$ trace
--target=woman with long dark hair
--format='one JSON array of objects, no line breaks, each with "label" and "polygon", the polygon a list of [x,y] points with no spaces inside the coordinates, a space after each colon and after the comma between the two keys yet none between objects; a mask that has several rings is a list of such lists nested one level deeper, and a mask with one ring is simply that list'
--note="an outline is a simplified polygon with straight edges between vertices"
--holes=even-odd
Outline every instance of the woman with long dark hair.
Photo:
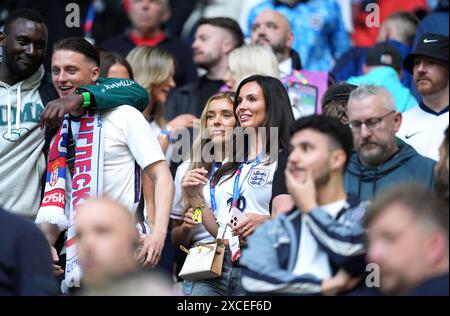
[{"label": "woman with long dark hair", "polygon": [[[203,206],[204,200],[197,200],[198,205],[191,201],[194,207],[203,207],[202,216],[203,224],[210,234],[223,240],[227,248],[223,265],[222,276],[218,278],[198,281],[194,283],[191,295],[242,295],[243,291],[240,282],[240,269],[236,267],[236,262],[239,256],[240,246],[245,246],[245,239],[265,220],[270,218],[269,205],[271,197],[272,181],[276,169],[278,151],[284,148],[288,145],[290,127],[294,121],[288,95],[282,83],[277,78],[255,75],[243,80],[238,87],[234,104],[234,110],[237,118],[239,127],[234,133],[234,147],[226,157],[226,160],[209,181],[210,189],[210,194],[207,206]],[[189,174],[182,181],[187,183],[198,181],[198,175]],[[235,214],[240,220],[235,227],[231,227],[231,214]]]}]

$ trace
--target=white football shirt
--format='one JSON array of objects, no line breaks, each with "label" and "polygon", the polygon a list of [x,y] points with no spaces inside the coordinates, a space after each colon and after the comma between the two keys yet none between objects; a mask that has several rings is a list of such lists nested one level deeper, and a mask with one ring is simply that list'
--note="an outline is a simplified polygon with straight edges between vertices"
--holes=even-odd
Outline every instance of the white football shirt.
[{"label": "white football shirt", "polygon": [[[272,191],[273,178],[277,165],[276,161],[269,163],[269,157],[266,157],[258,164],[252,168],[252,162],[244,163],[240,177],[239,185],[240,191],[240,197],[238,200],[238,208],[244,213],[252,213],[262,215],[270,215],[269,207]],[[218,223],[227,224],[232,200],[234,182],[236,177],[236,172],[233,177],[225,176],[221,179],[215,189],[215,197],[217,205],[217,209],[215,214]],[[228,228],[225,237],[227,239],[231,238],[231,233]]]},{"label": "white football shirt", "polygon": [[[134,215],[139,203],[141,193],[142,177],[142,170],[154,163],[165,159],[159,144],[148,123],[141,112],[130,106],[124,105],[107,111],[103,111],[101,115],[103,125],[104,137],[104,148],[103,195],[117,201],[125,207]],[[69,170],[67,170],[66,193],[66,202],[65,215],[69,218],[70,210],[70,198],[72,190],[71,176]],[[55,219],[53,214],[41,209],[39,215],[43,220],[39,222],[50,222]],[[147,234],[150,233],[148,222],[145,220]],[[144,215],[146,220],[147,215],[145,210]],[[140,232],[142,232],[139,225],[137,225]]]},{"label": "white football shirt", "polygon": [[397,136],[410,145],[421,155],[435,160],[439,160],[439,148],[444,138],[445,129],[449,126],[449,107],[448,107],[439,113],[436,113],[421,102],[418,105],[403,113],[403,120],[400,129],[397,134]]},{"label": "white football shirt", "polygon": [[104,195],[118,201],[126,207],[133,213],[137,209],[140,194],[142,170],[154,163],[165,159],[164,155],[157,140],[144,116],[136,109],[128,105],[124,105],[102,113],[102,117],[105,134],[104,173]]}]

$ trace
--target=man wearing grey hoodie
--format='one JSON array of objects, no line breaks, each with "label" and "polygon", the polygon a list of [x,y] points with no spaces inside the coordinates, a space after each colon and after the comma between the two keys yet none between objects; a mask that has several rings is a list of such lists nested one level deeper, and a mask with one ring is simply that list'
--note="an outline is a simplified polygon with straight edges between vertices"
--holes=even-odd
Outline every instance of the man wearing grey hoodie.
[{"label": "man wearing grey hoodie", "polygon": [[414,182],[432,190],[434,189],[434,169],[435,161],[418,154],[414,148],[394,136],[399,129],[402,122],[402,113],[396,112],[394,98],[384,87],[371,85],[363,85],[351,92],[348,107],[348,117],[353,136],[355,150],[350,159],[346,172],[344,182],[347,191],[357,195],[362,200],[369,200],[393,185],[408,182]]},{"label": "man wearing grey hoodie", "polygon": [[[0,34],[0,45],[3,49],[3,59],[0,65],[0,206],[9,211],[33,219],[37,213],[41,199],[42,180],[46,169],[45,149],[46,139],[51,139],[51,127],[56,127],[61,124],[64,113],[79,115],[83,108],[111,108],[124,104],[129,104],[143,111],[148,101],[146,90],[134,82],[114,79],[107,80],[98,85],[86,86],[63,98],[58,99],[58,95],[52,86],[51,79],[46,76],[42,63],[46,53],[48,37],[48,31],[43,18],[38,12],[28,9],[20,9],[11,13],[5,23],[4,30]],[[47,126],[46,132],[41,128]]]}]

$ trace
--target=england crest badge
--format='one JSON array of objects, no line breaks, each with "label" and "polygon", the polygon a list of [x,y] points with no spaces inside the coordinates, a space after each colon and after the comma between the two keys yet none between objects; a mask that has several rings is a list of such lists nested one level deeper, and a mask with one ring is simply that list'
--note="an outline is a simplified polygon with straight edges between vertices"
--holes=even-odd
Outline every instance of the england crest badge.
[{"label": "england crest badge", "polygon": [[256,188],[260,187],[266,184],[268,180],[270,174],[270,170],[260,169],[256,168],[252,170],[250,176],[249,174],[248,182],[251,187]]}]

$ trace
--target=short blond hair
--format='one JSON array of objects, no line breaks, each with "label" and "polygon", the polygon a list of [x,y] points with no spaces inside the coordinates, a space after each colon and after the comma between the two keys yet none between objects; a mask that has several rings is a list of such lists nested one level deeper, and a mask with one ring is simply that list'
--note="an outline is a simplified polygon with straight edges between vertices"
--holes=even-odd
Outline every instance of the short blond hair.
[{"label": "short blond hair", "polygon": [[239,84],[242,80],[253,75],[261,75],[279,78],[279,73],[278,62],[274,54],[271,49],[255,45],[251,45],[238,48],[232,51],[229,56],[229,70],[236,78],[235,87],[230,87],[235,91]]}]

